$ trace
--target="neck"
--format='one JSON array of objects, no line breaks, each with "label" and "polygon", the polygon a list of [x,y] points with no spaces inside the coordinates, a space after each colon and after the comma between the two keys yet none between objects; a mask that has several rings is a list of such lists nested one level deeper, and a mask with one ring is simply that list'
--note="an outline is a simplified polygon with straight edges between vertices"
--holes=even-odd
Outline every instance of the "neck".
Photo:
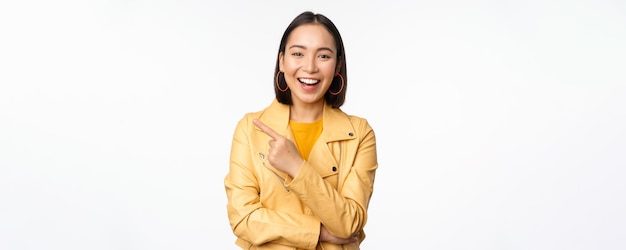
[{"label": "neck", "polygon": [[312,104],[306,103],[307,104],[300,103],[291,105],[290,112],[290,119],[297,122],[313,122],[318,120],[322,118],[324,106],[324,102],[322,100],[321,102],[313,103]]}]

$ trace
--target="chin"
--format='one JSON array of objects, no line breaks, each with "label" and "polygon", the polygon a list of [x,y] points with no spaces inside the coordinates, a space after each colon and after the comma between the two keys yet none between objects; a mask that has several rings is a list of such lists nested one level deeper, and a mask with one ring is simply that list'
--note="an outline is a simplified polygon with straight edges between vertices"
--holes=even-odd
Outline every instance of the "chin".
[{"label": "chin", "polygon": [[323,102],[323,95],[321,96],[317,96],[313,98],[296,98],[299,100],[303,103],[310,104],[314,104],[319,102]]}]

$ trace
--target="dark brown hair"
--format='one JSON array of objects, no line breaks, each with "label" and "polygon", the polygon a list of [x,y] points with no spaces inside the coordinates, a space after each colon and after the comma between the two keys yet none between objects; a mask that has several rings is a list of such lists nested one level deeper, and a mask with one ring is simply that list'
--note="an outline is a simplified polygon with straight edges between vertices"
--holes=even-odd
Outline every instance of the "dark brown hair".
[{"label": "dark brown hair", "polygon": [[[309,11],[305,11],[294,18],[285,31],[282,37],[279,48],[274,75],[274,82],[273,82],[275,94],[278,102],[289,105],[292,105],[291,93],[290,88],[283,92],[279,90],[279,86],[287,86],[283,74],[279,74],[280,70],[280,53],[284,54],[287,41],[289,36],[295,28],[305,24],[317,23],[323,25],[333,37],[336,44],[337,52],[337,62],[339,64],[339,72],[343,77],[344,85],[341,90],[341,78],[337,76],[334,77],[330,87],[324,96],[326,103],[330,104],[333,108],[338,108],[342,106],[345,100],[348,81],[346,71],[346,60],[343,42],[340,34],[333,22],[322,14],[316,14]],[[336,92],[340,90],[342,91],[336,95],[329,94],[331,91]]]}]

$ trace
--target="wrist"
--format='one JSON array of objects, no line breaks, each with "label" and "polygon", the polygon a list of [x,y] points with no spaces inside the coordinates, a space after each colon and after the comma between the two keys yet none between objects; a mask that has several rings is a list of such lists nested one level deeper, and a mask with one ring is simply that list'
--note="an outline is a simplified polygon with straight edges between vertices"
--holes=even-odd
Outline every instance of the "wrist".
[{"label": "wrist", "polygon": [[300,170],[304,164],[305,161],[301,158],[300,158],[295,161],[297,163],[294,163],[287,173],[289,175],[293,178],[295,178],[298,174]]}]

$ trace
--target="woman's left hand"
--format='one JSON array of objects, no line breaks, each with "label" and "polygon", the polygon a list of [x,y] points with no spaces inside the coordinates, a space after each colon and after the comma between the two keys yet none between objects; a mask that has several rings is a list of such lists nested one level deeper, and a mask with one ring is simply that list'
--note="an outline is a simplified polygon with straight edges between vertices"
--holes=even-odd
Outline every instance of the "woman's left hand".
[{"label": "woman's left hand", "polygon": [[302,164],[303,164],[304,160],[300,155],[295,144],[290,140],[276,132],[257,119],[252,122],[273,139],[268,142],[270,147],[269,149],[268,160],[273,167],[288,174],[292,177],[295,177],[299,171]]}]

